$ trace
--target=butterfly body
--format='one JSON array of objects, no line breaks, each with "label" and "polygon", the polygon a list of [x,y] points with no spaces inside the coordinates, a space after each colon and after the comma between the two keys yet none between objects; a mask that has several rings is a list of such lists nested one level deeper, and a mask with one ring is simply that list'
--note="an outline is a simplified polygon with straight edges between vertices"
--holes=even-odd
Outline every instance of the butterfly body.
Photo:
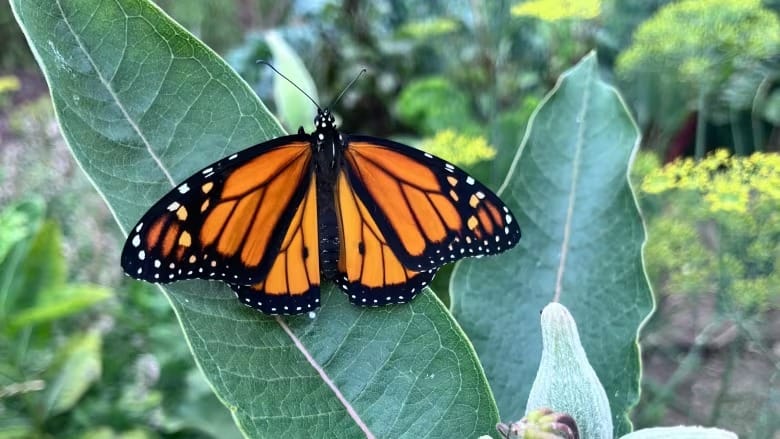
[{"label": "butterfly body", "polygon": [[[335,129],[333,116],[326,112],[321,119],[315,121],[315,132],[309,136],[315,158],[314,172],[317,177],[317,200],[319,235],[320,270],[323,278],[329,280],[336,278],[339,249],[338,219],[334,200],[338,170],[343,159],[343,151],[345,147],[342,135]],[[302,126],[299,130],[299,135],[305,135]]]},{"label": "butterfly body", "polygon": [[130,232],[122,254],[122,267],[130,276],[158,284],[193,278],[221,280],[228,283],[242,303],[270,314],[294,314],[311,311],[319,306],[319,287],[324,279],[336,283],[355,305],[375,306],[409,301],[424,288],[442,265],[464,257],[498,253],[516,245],[521,232],[509,209],[492,192],[457,167],[422,151],[388,140],[366,136],[341,134],[336,128],[331,112],[319,109],[312,134],[301,131],[262,143],[227,157],[194,174],[158,201]]}]

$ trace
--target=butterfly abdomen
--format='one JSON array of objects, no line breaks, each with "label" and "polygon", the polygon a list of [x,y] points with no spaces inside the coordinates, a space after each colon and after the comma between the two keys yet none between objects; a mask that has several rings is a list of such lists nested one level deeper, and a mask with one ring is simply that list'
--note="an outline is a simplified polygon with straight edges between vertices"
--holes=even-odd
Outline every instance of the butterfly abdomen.
[{"label": "butterfly abdomen", "polygon": [[318,227],[320,260],[320,270],[321,274],[324,279],[334,279],[337,274],[339,253],[340,255],[338,224],[334,201],[334,190],[333,181],[329,181],[328,176],[319,176],[317,184]]}]

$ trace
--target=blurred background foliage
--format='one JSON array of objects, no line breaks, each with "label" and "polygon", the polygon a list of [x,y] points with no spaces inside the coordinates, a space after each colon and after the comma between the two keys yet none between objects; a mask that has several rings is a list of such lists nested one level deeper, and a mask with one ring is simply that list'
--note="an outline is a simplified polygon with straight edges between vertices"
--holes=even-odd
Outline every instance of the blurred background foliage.
[{"label": "blurred background foliage", "polygon": [[[497,190],[508,171],[534,109],[562,72],[591,50],[598,50],[603,75],[620,88],[644,135],[631,175],[650,233],[644,256],[659,308],[642,333],[644,375],[642,399],[633,416],[636,426],[699,424],[725,427],[747,438],[776,438],[780,427],[780,317],[780,212],[780,0],[527,0],[499,1],[323,0],[311,1],[231,0],[156,0],[160,7],[222,55],[272,108],[289,131],[310,127],[315,106],[255,60],[270,60],[323,105],[328,105],[363,68],[368,70],[333,109],[346,131],[399,139],[454,161]],[[194,364],[169,305],[154,287],[125,279],[118,265],[121,237],[107,208],[73,161],[58,131],[45,84],[5,1],[0,4],[0,438],[68,436],[94,438],[239,437],[227,410],[216,400]],[[434,288],[446,302],[449,269],[435,278]]]}]

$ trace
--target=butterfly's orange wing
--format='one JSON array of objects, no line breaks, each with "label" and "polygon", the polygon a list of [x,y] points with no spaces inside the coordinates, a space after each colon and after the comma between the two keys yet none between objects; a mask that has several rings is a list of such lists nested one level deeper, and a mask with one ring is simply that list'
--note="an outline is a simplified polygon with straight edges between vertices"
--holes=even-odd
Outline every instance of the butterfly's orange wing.
[{"label": "butterfly's orange wing", "polygon": [[360,305],[376,306],[391,303],[402,303],[410,300],[433,278],[433,270],[418,272],[411,270],[401,262],[364,202],[359,198],[344,171],[340,171],[335,190],[339,228],[340,250],[338,265],[338,276],[335,281],[346,292],[353,303]]},{"label": "butterfly's orange wing", "polygon": [[426,153],[392,141],[364,136],[349,136],[347,147],[344,151],[344,165],[337,183],[337,209],[339,213],[341,241],[340,276],[337,281],[355,303],[371,305],[407,301],[429,282],[436,270],[444,264],[465,257],[498,253],[513,247],[520,238],[520,229],[508,208],[495,194],[464,171],[445,161]]},{"label": "butterfly's orange wing", "polygon": [[[192,278],[217,279],[247,286],[263,280],[272,269],[292,221],[298,215],[311,188],[313,170],[310,137],[303,135],[294,135],[279,138],[247,149],[217,162],[196,173],[167,194],[150,209],[130,232],[122,253],[122,267],[130,276],[150,282],[163,283]],[[318,252],[315,242],[308,252],[314,255]]]},{"label": "butterfly's orange wing", "polygon": [[295,211],[295,215],[290,222],[278,251],[268,272],[262,281],[250,286],[231,283],[231,287],[236,293],[240,301],[246,305],[259,309],[268,314],[295,314],[319,308],[320,264],[317,207],[316,176],[311,178],[308,189]]}]

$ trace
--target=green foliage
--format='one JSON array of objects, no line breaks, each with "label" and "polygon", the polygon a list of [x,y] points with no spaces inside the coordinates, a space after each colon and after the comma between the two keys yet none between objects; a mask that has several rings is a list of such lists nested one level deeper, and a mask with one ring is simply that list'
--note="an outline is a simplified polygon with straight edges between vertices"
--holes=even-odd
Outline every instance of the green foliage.
[{"label": "green foliage", "polygon": [[413,81],[403,88],[398,98],[396,109],[400,120],[426,135],[433,135],[437,132],[449,129],[473,135],[481,131],[474,121],[474,117],[471,111],[468,97],[454,84],[445,77],[437,76]]},{"label": "green foliage", "polygon": [[767,99],[765,106],[764,115],[767,121],[768,121],[774,125],[780,125],[780,90],[775,90]]},{"label": "green foliage", "polygon": [[[38,437],[49,435],[75,434],[104,425],[98,431],[122,431],[129,425],[155,424],[161,432],[199,431],[211,433],[213,437],[238,437],[232,419],[217,400],[192,362],[165,300],[148,287],[118,308],[106,305],[115,292],[102,286],[73,282],[67,272],[61,233],[57,223],[51,220],[43,221],[44,204],[39,197],[26,201],[7,205],[0,213],[0,277],[0,411],[0,437]],[[112,270],[116,263],[111,260],[98,261],[104,270]],[[112,321],[118,321],[116,329],[112,329]]]},{"label": "green foliage", "polygon": [[647,199],[662,198],[665,205],[663,216],[655,218],[649,223],[650,239],[646,249],[648,271],[654,283],[670,294],[705,294],[723,288],[736,303],[747,311],[774,308],[780,304],[780,277],[777,264],[780,257],[780,156],[775,153],[755,153],[748,157],[734,157],[724,150],[718,150],[698,163],[689,158],[678,160],[659,168],[644,167],[641,171],[641,190]]},{"label": "green foliage", "polygon": [[74,279],[85,280],[105,285],[116,283],[122,274],[115,270],[107,270],[98,264],[89,263],[95,259],[114,260],[118,259],[118,249],[114,243],[116,235],[111,214],[98,196],[84,196],[95,192],[90,183],[72,159],[58,129],[50,98],[42,97],[16,106],[8,116],[8,131],[0,158],[0,203],[29,198],[29,194],[35,194],[46,206],[48,216],[56,219],[69,245],[65,254]]},{"label": "green foliage", "polygon": [[[72,318],[113,295],[108,289],[94,285],[69,283],[61,246],[61,234],[56,223],[51,221],[41,222],[42,209],[39,200],[9,205],[0,214],[0,241],[11,246],[4,258],[0,258],[0,323],[0,368],[3,372],[0,382],[0,397],[11,399],[3,409],[27,421],[16,425],[28,434],[39,429],[34,423],[71,410],[100,376],[100,332],[86,333],[72,332],[50,351],[42,346],[39,337],[50,332],[55,322]],[[20,219],[24,219],[24,227],[19,225]]]},{"label": "green foliage", "polygon": [[9,2],[0,2],[0,71],[5,71],[22,67],[29,67],[34,65],[34,60],[32,55],[24,42],[24,37],[20,29],[15,25]]},{"label": "green foliage", "polygon": [[32,197],[24,202],[14,203],[4,207],[0,214],[0,263],[2,263],[11,250],[20,242],[25,240],[37,231],[39,227],[44,208],[44,203],[39,197]]},{"label": "green foliage", "polygon": [[[710,146],[727,143],[741,155],[766,148],[768,133],[761,119],[767,117],[768,103],[766,99],[767,87],[778,72],[777,55],[780,51],[780,18],[758,0],[685,0],[665,5],[635,30],[632,44],[617,57],[615,68],[634,107],[641,125],[650,135],[644,139],[653,147],[664,147],[691,115],[692,110],[697,110],[696,133],[696,157],[701,158]],[[707,141],[707,124],[726,125],[731,136],[714,141]]]},{"label": "green foliage", "polygon": [[711,90],[721,85],[732,75],[740,73],[740,69],[752,67],[756,61],[767,59],[780,52],[780,19],[770,11],[762,7],[761,0],[685,0],[665,6],[651,19],[643,23],[635,32],[633,45],[620,55],[617,64],[617,72],[629,76],[638,71],[653,71],[674,76],[696,91],[701,88]]},{"label": "green foliage", "polygon": [[[154,0],[157,4],[177,20],[201,38],[209,42],[212,47],[219,51],[225,50],[240,40],[242,36],[242,29],[240,25],[241,13],[247,11],[241,11],[238,2],[215,0],[188,0],[184,2],[173,0]],[[252,10],[258,6],[259,1],[251,0],[245,3]]]},{"label": "green foliage", "polygon": [[102,336],[98,331],[87,333],[70,335],[67,343],[62,346],[55,356],[51,364],[51,376],[47,377],[47,387],[44,398],[46,416],[54,416],[70,410],[75,406],[89,388],[99,379],[101,372],[101,359],[100,355]]}]

